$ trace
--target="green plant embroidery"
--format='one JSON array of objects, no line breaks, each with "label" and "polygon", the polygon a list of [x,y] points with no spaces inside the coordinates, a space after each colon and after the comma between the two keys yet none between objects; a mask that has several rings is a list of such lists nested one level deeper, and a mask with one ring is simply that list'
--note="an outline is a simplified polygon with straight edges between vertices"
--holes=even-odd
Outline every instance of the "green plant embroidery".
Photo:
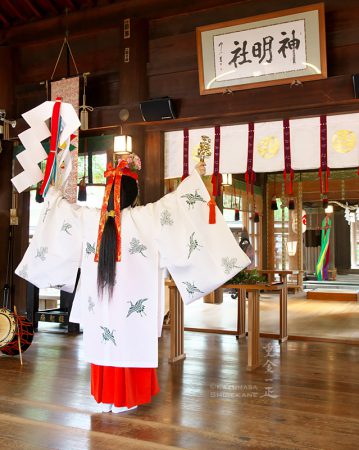
[{"label": "green plant embroidery", "polygon": [[171,213],[167,210],[163,210],[161,213],[160,222],[162,226],[167,225],[172,226],[174,222],[171,216]]},{"label": "green plant embroidery", "polygon": [[129,253],[132,254],[140,253],[142,256],[146,257],[146,256],[143,252],[148,249],[147,248],[145,245],[141,244],[139,240],[136,238],[132,238],[132,239],[130,242],[130,246]]},{"label": "green plant embroidery", "polygon": [[224,267],[224,271],[226,274],[230,274],[231,271],[235,268],[240,269],[240,267],[238,266],[236,266],[237,260],[237,258],[233,258],[225,257],[226,258],[222,258],[222,263],[220,264]]},{"label": "green plant embroidery", "polygon": [[36,252],[35,258],[39,258],[41,261],[45,261],[46,259],[46,255],[48,252],[48,247],[39,247],[41,248],[37,249],[37,254]]}]

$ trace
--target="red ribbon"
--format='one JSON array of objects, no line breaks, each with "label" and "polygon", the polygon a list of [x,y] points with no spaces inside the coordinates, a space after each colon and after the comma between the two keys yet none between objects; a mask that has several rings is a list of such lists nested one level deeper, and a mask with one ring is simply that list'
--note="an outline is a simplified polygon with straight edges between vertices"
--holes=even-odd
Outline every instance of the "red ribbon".
[{"label": "red ribbon", "polygon": [[215,133],[214,156],[214,169],[211,181],[213,186],[213,195],[216,196],[220,195],[221,190],[222,176],[219,171],[220,159],[220,126],[216,126],[215,129]]},{"label": "red ribbon", "polygon": [[99,261],[99,253],[103,232],[108,216],[108,202],[113,185],[114,187],[114,200],[115,222],[117,238],[117,246],[116,261],[121,261],[121,208],[120,201],[121,195],[120,195],[122,175],[127,175],[137,180],[138,178],[137,173],[132,172],[128,169],[126,160],[121,160],[115,169],[111,163],[108,164],[107,169],[104,174],[107,179],[101,213],[98,234],[97,244],[95,257],[95,261]]},{"label": "red ribbon", "polygon": [[53,175],[53,167],[55,163],[55,159],[57,151],[59,135],[60,117],[60,111],[61,107],[62,99],[61,97],[57,97],[54,105],[51,120],[51,130],[50,147],[50,151],[47,160],[46,165],[43,182],[40,191],[40,195],[43,195],[45,190],[47,191],[50,182]]},{"label": "red ribbon", "polygon": [[[320,181],[320,185],[321,193],[328,194],[329,186],[328,180],[330,175],[330,170],[327,164],[327,117],[323,114],[320,118],[320,137],[321,159],[319,173]],[[324,187],[323,184],[323,175],[324,177]]]},{"label": "red ribbon", "polygon": [[254,123],[250,122],[252,123],[248,123],[248,147],[247,166],[247,170],[245,174],[246,188],[247,193],[251,192],[252,194],[253,192],[253,187],[255,180],[255,173],[253,170],[253,163],[254,141]]},{"label": "red ribbon", "polygon": [[182,180],[184,180],[189,174],[189,156],[188,152],[189,148],[189,130],[184,128],[183,133],[183,171]]},{"label": "red ribbon", "polygon": [[[290,133],[290,123],[288,118],[283,121],[283,129],[284,151],[284,157],[285,167],[283,175],[284,179],[285,191],[287,194],[292,195],[293,193],[293,188],[294,172],[291,165],[291,156]],[[289,176],[289,180],[287,180],[287,176]]]}]

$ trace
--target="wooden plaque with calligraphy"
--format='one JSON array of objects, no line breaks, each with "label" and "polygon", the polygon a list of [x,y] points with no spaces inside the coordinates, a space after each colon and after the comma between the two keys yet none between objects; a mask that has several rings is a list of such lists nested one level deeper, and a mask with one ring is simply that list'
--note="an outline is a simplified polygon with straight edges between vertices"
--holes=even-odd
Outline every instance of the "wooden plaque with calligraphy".
[{"label": "wooden plaque with calligraphy", "polygon": [[304,81],[327,78],[324,4],[320,3],[271,13],[262,15],[209,25],[197,28],[197,54],[198,58],[200,91],[201,95],[282,84],[290,84],[294,81]]}]

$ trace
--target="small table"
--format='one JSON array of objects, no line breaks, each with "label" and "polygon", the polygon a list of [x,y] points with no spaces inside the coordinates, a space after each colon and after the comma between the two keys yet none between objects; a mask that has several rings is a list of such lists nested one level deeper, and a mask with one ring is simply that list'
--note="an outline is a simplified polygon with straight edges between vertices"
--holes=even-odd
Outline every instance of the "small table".
[{"label": "small table", "polygon": [[288,340],[287,318],[288,302],[288,291],[287,276],[293,274],[293,270],[274,270],[266,269],[257,271],[260,273],[268,276],[268,283],[274,283],[274,277],[277,273],[279,276],[281,284],[285,287],[280,295],[280,312],[279,341],[280,343]]},{"label": "small table", "polygon": [[[285,297],[286,284],[282,283],[273,284],[261,283],[255,284],[227,284],[222,286],[222,288],[229,289],[238,289],[238,301],[244,304],[244,310],[242,313],[242,317],[245,312],[245,304],[246,292],[248,292],[248,347],[247,370],[253,370],[260,366],[259,353],[259,345],[260,329],[259,324],[260,320],[260,306],[259,295],[261,290],[270,291],[279,291],[281,299],[284,295]],[[239,304],[238,311],[243,308]]]},{"label": "small table", "polygon": [[[225,284],[220,288],[229,289],[238,289],[238,302],[241,298],[242,311],[238,308],[239,314],[241,311],[241,318],[245,313],[245,304],[246,292],[248,292],[248,351],[247,366],[248,370],[254,370],[260,365],[259,356],[259,339],[260,335],[259,324],[259,309],[260,305],[259,298],[259,294],[261,290],[272,291],[278,291],[281,296],[285,295],[286,287],[285,283],[279,283],[271,285],[264,283],[258,284]],[[168,279],[165,285],[169,287],[170,295],[170,331],[171,339],[169,363],[174,363],[186,358],[184,351],[184,313],[183,302],[174,281]]]}]

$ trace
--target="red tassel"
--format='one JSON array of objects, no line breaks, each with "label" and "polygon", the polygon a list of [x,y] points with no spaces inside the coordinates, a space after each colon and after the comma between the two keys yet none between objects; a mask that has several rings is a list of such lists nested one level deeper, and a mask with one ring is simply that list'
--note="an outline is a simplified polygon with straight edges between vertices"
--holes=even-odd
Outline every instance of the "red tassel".
[{"label": "red tassel", "polygon": [[214,199],[212,197],[208,203],[209,209],[209,224],[215,224],[216,222],[216,203]]},{"label": "red tassel", "polygon": [[236,208],[235,210],[235,214],[234,219],[235,221],[239,221],[240,218],[239,209]]}]

